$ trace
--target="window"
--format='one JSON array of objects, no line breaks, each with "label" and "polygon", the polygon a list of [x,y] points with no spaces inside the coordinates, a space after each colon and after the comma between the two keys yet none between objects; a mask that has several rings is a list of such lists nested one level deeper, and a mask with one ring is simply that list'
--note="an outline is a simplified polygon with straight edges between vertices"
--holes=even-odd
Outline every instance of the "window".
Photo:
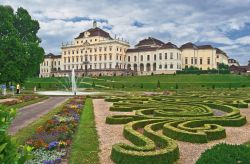
[{"label": "window", "polygon": [[170,69],[173,69],[173,64],[171,62],[170,67]]},{"label": "window", "polygon": [[77,49],[76,54],[78,54],[78,50]]},{"label": "window", "polygon": [[107,55],[105,53],[104,55],[104,59],[106,62],[107,58]]},{"label": "window", "polygon": [[109,55],[110,60],[112,60],[112,54]]},{"label": "window", "polygon": [[162,54],[160,52],[159,56],[159,60],[162,60]]},{"label": "window", "polygon": [[160,69],[162,69],[162,65],[160,63],[159,68]]},{"label": "window", "polygon": [[147,55],[147,61],[151,60],[150,59],[150,55]]},{"label": "window", "polygon": [[185,57],[185,64],[188,64],[188,57]]},{"label": "window", "polygon": [[64,51],[64,55],[66,55],[66,51]]},{"label": "window", "polygon": [[173,52],[171,52],[170,55],[170,59],[173,59]]},{"label": "window", "polygon": [[207,62],[208,65],[210,65],[210,57],[208,57]]},{"label": "window", "polygon": [[154,56],[154,61],[156,61],[156,53]]},{"label": "window", "polygon": [[141,61],[143,61],[143,56],[141,54]]},{"label": "window", "polygon": [[78,45],[78,40],[77,43]]},{"label": "window", "polygon": [[130,56],[128,56],[128,62],[130,62]]},{"label": "window", "polygon": [[102,60],[102,56],[100,55],[99,57],[99,61],[101,61]]},{"label": "window", "polygon": [[112,68],[112,64],[109,64],[110,70]]},{"label": "window", "polygon": [[165,64],[165,69],[167,69],[167,64]]},{"label": "window", "polygon": [[107,51],[107,49],[108,48],[104,47],[104,51]]},{"label": "window", "polygon": [[193,57],[191,57],[191,64],[193,64]]},{"label": "window", "polygon": [[70,63],[70,57],[68,57],[68,63]]},{"label": "window", "polygon": [[167,53],[165,53],[165,59],[167,59]]},{"label": "window", "polygon": [[96,61],[97,60],[97,56],[95,54],[94,60]]},{"label": "window", "polygon": [[200,58],[200,65],[202,65],[202,58]]},{"label": "window", "polygon": [[74,54],[74,50],[73,49],[72,54]]},{"label": "window", "polygon": [[134,60],[136,63],[136,56],[134,56]]},{"label": "window", "polygon": [[112,46],[111,47],[110,45],[109,50],[112,51]]},{"label": "window", "polygon": [[64,57],[64,63],[66,63],[66,57]]},{"label": "window", "polygon": [[72,59],[72,62],[74,62],[74,56]]},{"label": "window", "polygon": [[68,51],[69,56],[70,55],[70,51]]},{"label": "window", "polygon": [[197,65],[197,58],[195,56],[195,65]]},{"label": "window", "polygon": [[90,61],[92,61],[92,55],[90,55]]},{"label": "window", "polygon": [[76,58],[76,59],[78,63],[78,55]]}]

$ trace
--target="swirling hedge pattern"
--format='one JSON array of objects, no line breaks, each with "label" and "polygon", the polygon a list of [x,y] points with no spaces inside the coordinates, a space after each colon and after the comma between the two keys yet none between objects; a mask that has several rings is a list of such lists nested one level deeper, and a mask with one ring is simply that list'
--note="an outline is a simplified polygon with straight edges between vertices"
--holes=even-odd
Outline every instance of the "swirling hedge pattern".
[{"label": "swirling hedge pattern", "polygon": [[131,95],[123,97],[115,96],[104,99],[108,102],[113,102],[113,106],[110,107],[110,111],[129,112],[135,111],[135,115],[114,115],[106,117],[106,124],[124,124],[123,136],[132,143],[130,144],[119,143],[112,146],[111,159],[116,163],[122,164],[133,163],[158,163],[172,163],[178,160],[179,156],[179,149],[176,140],[194,143],[206,143],[212,140],[222,139],[226,137],[226,132],[224,126],[238,127],[244,125],[247,121],[245,117],[240,114],[240,110],[237,108],[246,108],[250,102],[249,96],[247,92],[241,92],[240,94],[236,91],[232,92],[226,91],[220,92],[222,91],[208,93],[204,92],[185,92],[168,96],[164,95],[144,96],[135,96]]}]

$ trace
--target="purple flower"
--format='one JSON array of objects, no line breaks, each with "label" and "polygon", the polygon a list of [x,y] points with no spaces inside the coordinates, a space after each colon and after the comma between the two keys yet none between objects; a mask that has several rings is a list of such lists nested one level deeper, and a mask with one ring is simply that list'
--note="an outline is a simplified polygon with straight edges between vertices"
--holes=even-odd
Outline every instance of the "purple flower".
[{"label": "purple flower", "polygon": [[54,161],[52,160],[47,160],[43,161],[43,164],[54,164]]},{"label": "purple flower", "polygon": [[58,144],[58,142],[56,141],[52,141],[54,142],[49,143],[48,148],[49,149],[55,148]]}]

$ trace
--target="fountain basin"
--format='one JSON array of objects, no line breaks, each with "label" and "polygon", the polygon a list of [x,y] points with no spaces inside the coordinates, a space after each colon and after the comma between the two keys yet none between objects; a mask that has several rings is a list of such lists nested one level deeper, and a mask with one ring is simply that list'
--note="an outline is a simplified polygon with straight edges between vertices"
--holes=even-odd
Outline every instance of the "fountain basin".
[{"label": "fountain basin", "polygon": [[[37,91],[39,92],[35,92],[40,95],[56,96],[71,96],[75,95],[73,92],[67,91]],[[79,91],[75,93],[77,94],[76,95],[97,95],[103,93],[101,92],[83,92]]]}]

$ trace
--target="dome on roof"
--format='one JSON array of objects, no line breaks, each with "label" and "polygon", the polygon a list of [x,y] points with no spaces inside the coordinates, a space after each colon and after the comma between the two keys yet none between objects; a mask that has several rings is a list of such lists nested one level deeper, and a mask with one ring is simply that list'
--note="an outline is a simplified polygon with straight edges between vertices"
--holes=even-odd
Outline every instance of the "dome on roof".
[{"label": "dome on roof", "polygon": [[178,47],[174,44],[170,42],[167,43],[161,46],[161,49],[178,49]]},{"label": "dome on roof", "polygon": [[146,46],[155,47],[159,47],[163,45],[165,43],[161,41],[152,37],[149,37],[149,38],[141,40],[142,41],[138,41],[140,42],[134,46],[137,47],[142,47]]}]

